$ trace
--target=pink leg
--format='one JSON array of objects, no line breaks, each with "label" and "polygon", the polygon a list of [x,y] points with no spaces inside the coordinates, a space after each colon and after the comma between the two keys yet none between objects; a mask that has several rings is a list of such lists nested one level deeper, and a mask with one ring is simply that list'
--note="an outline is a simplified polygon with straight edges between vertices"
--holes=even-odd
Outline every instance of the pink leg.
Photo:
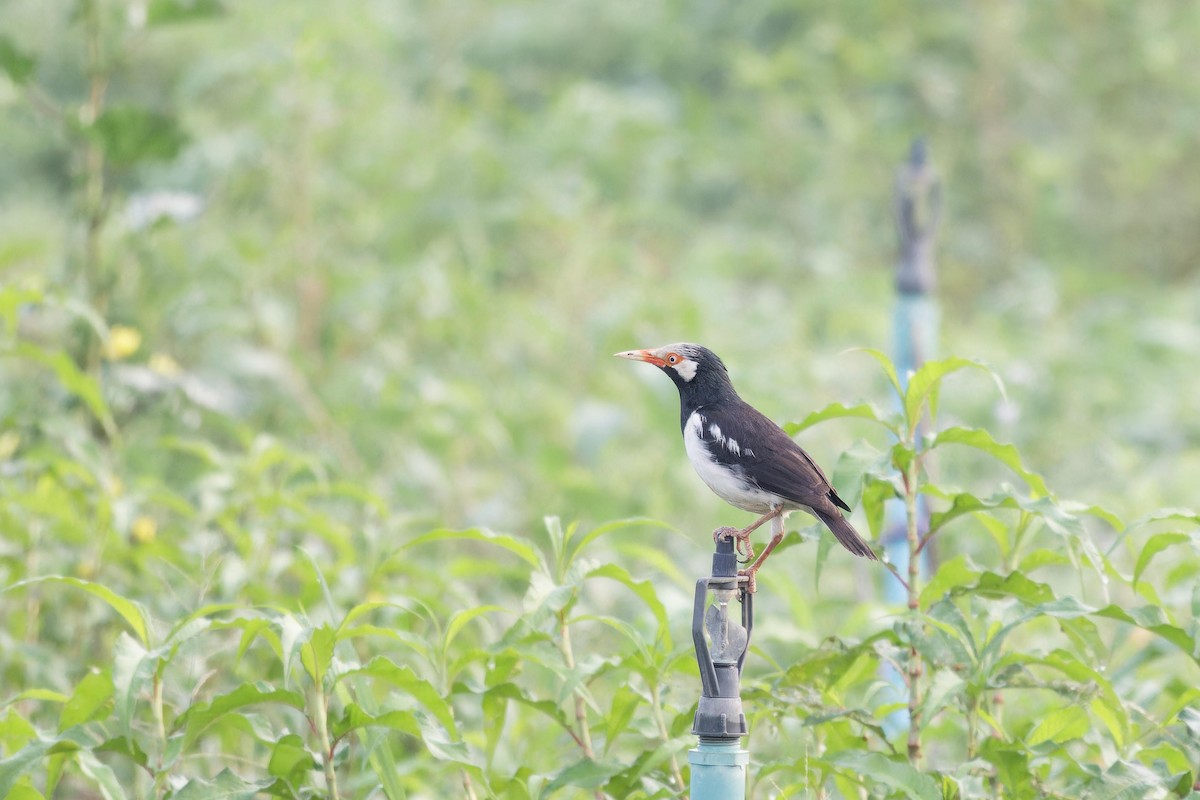
[{"label": "pink leg", "polygon": [[783,539],[785,532],[784,518],[781,513],[781,508],[775,512],[772,525],[773,536],[763,551],[749,568],[738,573],[749,577],[747,591],[756,593],[756,584],[755,575],[770,554]]},{"label": "pink leg", "polygon": [[[749,540],[751,533],[766,522],[773,519],[782,522],[783,509],[781,505],[766,514],[745,528],[738,530],[728,527],[721,527],[714,531],[714,541],[722,537],[735,539],[737,552],[748,560],[754,557],[753,547]],[[756,564],[762,561],[762,556]],[[774,543],[767,549],[773,548]],[[778,537],[782,538],[782,531]]]}]

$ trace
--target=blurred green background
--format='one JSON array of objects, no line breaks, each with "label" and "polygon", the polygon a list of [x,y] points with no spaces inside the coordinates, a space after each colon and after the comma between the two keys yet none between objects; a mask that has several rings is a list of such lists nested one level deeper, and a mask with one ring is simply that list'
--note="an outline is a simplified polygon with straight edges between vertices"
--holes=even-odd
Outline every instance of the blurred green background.
[{"label": "blurred green background", "polygon": [[[680,340],[702,341],[724,356],[743,395],[781,423],[833,402],[887,397],[876,364],[850,347],[890,348],[895,240],[891,211],[894,172],[915,136],[926,136],[943,181],[945,212],[940,241],[941,351],[987,360],[1007,381],[1006,402],[983,379],[965,377],[945,413],[1013,441],[1059,493],[1128,516],[1189,501],[1200,475],[1197,357],[1200,353],[1200,183],[1193,179],[1200,159],[1200,7],[1170,2],[988,3],[408,3],[7,2],[0,14],[6,78],[0,78],[0,261],[4,282],[50,298],[18,309],[18,337],[64,351],[101,381],[123,445],[106,456],[115,476],[150,475],[170,487],[192,486],[194,457],[163,445],[163,437],[197,437],[239,450],[264,434],[307,452],[322,471],[371,490],[390,508],[393,532],[476,525],[533,533],[547,514],[585,523],[645,514],[696,535],[696,552],[664,539],[686,564],[704,567],[707,531],[745,517],[709,495],[691,473],[678,438],[675,389],[657,373],[610,359],[613,351]],[[7,360],[1,411],[15,442],[92,442],[87,416],[49,413],[79,405],[50,372]],[[827,466],[874,429],[848,421],[808,431],[801,441]],[[143,517],[170,524],[149,489],[126,497],[125,529]],[[1006,480],[965,460],[942,466],[958,484]]]},{"label": "blurred green background", "polygon": [[[1172,2],[986,2],[982,4],[619,2],[285,2],[221,5],[210,2],[96,2],[98,52],[89,56],[81,3],[8,0],[0,16],[7,43],[36,60],[29,83],[0,82],[0,268],[4,280],[95,305],[104,321],[138,330],[141,348],[106,367],[128,443],[220,422],[303,441],[423,523],[521,528],[548,514],[591,520],[648,513],[687,528],[710,528],[725,513],[689,473],[675,430],[673,389],[667,381],[609,359],[612,351],[689,339],[721,353],[744,395],[782,422],[827,404],[882,393],[874,365],[846,348],[888,346],[895,239],[890,211],[893,173],[914,136],[928,137],[947,200],[941,242],[942,351],[988,360],[1007,379],[1010,406],[953,410],[1009,436],[1060,492],[1127,513],[1187,502],[1200,475],[1197,358],[1200,353],[1200,180],[1200,7]],[[151,112],[158,127],[126,133],[129,153],[107,158],[98,264],[85,265],[88,72],[104,70],[103,110]],[[805,441],[825,463],[853,442],[854,426],[836,426]],[[49,343],[65,335],[61,317],[29,311],[21,325]],[[8,380],[1,413],[14,422],[28,393]],[[165,197],[183,205],[186,221],[151,216]],[[172,470],[168,457],[133,446],[127,455]],[[142,367],[166,376],[175,390],[150,391]]]},{"label": "blurred green background", "polygon": [[[943,352],[986,359],[1007,379],[1010,405],[951,409],[1012,439],[1061,493],[1128,512],[1187,502],[1200,475],[1197,358],[1200,353],[1200,181],[1200,6],[1170,2],[979,3],[383,2],[338,3],[62,2],[8,0],[0,12],[9,78],[0,77],[0,272],[5,282],[94,306],[104,323],[136,329],[141,348],[103,367],[130,458],[177,470],[152,442],[158,433],[217,426],[298,440],[423,524],[529,527],[547,513],[590,521],[644,513],[705,531],[728,516],[691,476],[676,434],[673,388],[664,379],[609,359],[614,350],[694,339],[722,353],[744,395],[779,421],[798,419],[815,407],[883,392],[872,361],[843,352],[858,345],[888,349],[895,240],[890,214],[893,172],[914,136],[926,135],[943,178],[946,212],[940,247]],[[100,71],[109,126],[95,264],[87,263],[89,72]],[[43,409],[24,404],[33,390],[10,374],[1,408],[9,428],[36,427]],[[809,434],[804,443],[828,464],[861,433],[850,424]],[[49,343],[69,335],[64,314],[26,310],[21,331]],[[187,219],[153,216],[173,199]],[[20,57],[32,59],[28,78],[12,80]]]}]

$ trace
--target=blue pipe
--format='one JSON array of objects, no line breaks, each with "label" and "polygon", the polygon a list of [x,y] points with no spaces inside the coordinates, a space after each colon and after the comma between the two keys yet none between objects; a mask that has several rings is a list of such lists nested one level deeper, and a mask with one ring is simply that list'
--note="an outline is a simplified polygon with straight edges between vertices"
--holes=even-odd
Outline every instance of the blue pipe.
[{"label": "blue pipe", "polygon": [[[941,220],[941,183],[930,160],[927,146],[923,138],[913,141],[909,156],[897,173],[893,210],[899,238],[899,252],[896,264],[896,284],[897,296],[894,314],[892,342],[896,372],[902,388],[906,390],[910,375],[936,354],[939,335],[940,311],[934,292],[936,286],[935,241]],[[909,570],[909,547],[907,539],[907,515],[903,500],[893,499],[886,502],[882,543],[888,559],[902,575]],[[892,687],[884,702],[904,702],[907,693],[903,678],[890,665],[884,665],[880,671]],[[888,604],[902,605],[907,602],[907,593],[899,581],[889,575],[884,577],[883,596]],[[906,712],[898,710],[884,720],[884,730],[893,735],[907,729],[909,722]],[[928,506],[923,495],[917,498],[918,530],[923,535],[928,529]],[[924,578],[930,569],[931,553],[926,549],[920,554],[919,573]],[[898,406],[903,413],[903,402],[898,400]]]},{"label": "blue pipe", "polygon": [[691,767],[691,800],[744,800],[746,795],[747,767],[749,760],[749,751],[741,747],[740,740],[706,740],[702,738],[698,746],[689,751],[688,760]]}]

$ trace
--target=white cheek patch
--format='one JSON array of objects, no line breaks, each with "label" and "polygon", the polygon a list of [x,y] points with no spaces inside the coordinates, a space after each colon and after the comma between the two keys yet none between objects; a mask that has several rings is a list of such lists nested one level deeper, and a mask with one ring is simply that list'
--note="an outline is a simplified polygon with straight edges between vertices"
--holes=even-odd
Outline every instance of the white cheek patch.
[{"label": "white cheek patch", "polygon": [[683,357],[680,362],[672,367],[685,381],[689,382],[695,377],[698,367],[698,362]]}]

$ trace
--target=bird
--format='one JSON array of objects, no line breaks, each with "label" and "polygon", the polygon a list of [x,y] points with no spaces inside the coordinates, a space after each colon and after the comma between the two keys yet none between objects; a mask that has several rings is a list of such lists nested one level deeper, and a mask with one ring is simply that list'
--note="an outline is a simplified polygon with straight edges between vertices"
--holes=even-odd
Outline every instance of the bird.
[{"label": "bird", "polygon": [[652,349],[632,350],[613,354],[620,358],[648,363],[662,370],[676,384],[680,399],[680,423],[686,454],[699,477],[715,494],[735,508],[762,515],[745,528],[720,527],[714,533],[714,539],[732,537],[746,564],[754,557],[750,534],[770,520],[773,537],[755,561],[739,573],[748,577],[748,591],[756,591],[755,575],[784,536],[786,515],[799,509],[818,517],[848,552],[874,561],[878,558],[842,513],[852,510],[838,495],[819,466],[782,428],[742,399],[735,390],[724,362],[710,349],[694,343],[675,343]]}]

